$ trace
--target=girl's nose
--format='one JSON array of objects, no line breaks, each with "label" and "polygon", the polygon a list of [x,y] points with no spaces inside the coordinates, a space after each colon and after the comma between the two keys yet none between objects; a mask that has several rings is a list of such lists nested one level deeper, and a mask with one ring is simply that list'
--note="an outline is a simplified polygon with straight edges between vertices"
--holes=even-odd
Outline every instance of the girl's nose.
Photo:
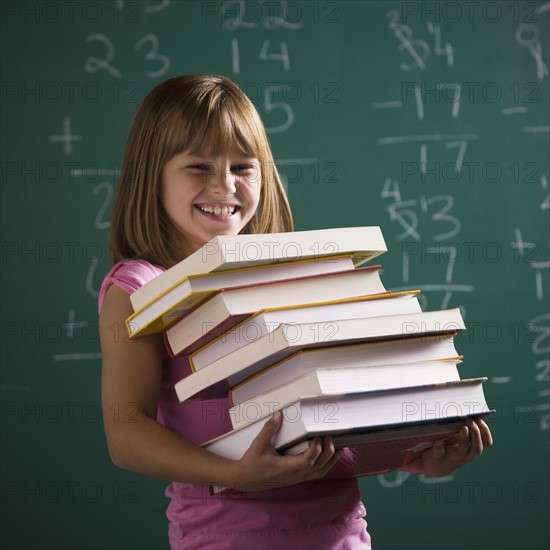
[{"label": "girl's nose", "polygon": [[211,189],[217,194],[227,196],[235,193],[236,189],[236,176],[232,171],[230,166],[219,166],[217,172],[211,180]]}]

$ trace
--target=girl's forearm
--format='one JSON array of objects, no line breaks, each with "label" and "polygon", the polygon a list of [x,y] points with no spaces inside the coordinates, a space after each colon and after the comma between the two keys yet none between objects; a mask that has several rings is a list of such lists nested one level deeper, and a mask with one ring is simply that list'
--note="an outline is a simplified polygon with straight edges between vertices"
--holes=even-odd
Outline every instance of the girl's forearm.
[{"label": "girl's forearm", "polygon": [[119,467],[138,473],[169,481],[231,485],[236,483],[233,472],[236,462],[213,454],[186,440],[147,416],[141,415],[135,421],[119,426],[106,426],[106,431],[111,459]]}]

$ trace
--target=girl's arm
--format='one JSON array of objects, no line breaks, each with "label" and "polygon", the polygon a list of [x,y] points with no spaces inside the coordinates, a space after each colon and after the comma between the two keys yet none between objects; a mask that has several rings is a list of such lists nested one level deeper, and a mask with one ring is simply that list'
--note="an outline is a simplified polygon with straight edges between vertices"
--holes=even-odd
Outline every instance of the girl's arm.
[{"label": "girl's arm", "polygon": [[100,329],[102,353],[102,402],[105,433],[111,458],[117,466],[142,474],[171,481],[218,484],[239,489],[251,486],[254,490],[291,485],[323,477],[339,458],[330,439],[315,442],[306,452],[296,456],[281,456],[272,448],[271,439],[281,426],[281,415],[275,415],[264,427],[240,461],[222,458],[182,438],[156,421],[157,404],[161,382],[162,366],[162,337],[158,335],[145,336],[130,340],[126,335],[125,319],[132,313],[129,295],[115,285],[111,285],[105,296],[100,317]]}]

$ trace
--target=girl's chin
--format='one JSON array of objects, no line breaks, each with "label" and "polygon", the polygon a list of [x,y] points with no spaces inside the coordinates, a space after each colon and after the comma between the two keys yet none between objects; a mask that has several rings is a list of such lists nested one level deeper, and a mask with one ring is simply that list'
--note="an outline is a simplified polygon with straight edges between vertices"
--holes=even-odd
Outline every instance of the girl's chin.
[{"label": "girl's chin", "polygon": [[202,232],[203,238],[203,242],[207,242],[217,236],[224,235],[236,235],[242,230],[243,226],[240,224],[233,224],[227,223],[225,224],[219,223],[213,224],[208,227],[204,227]]}]

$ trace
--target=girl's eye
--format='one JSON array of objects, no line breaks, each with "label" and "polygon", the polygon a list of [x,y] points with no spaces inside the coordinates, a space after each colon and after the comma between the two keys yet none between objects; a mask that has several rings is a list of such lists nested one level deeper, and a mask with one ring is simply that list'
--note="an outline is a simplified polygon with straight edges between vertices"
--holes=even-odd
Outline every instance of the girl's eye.
[{"label": "girl's eye", "polygon": [[240,164],[232,167],[232,171],[235,173],[243,175],[248,173],[255,169],[254,165],[250,164]]},{"label": "girl's eye", "polygon": [[[243,163],[241,164],[236,164],[231,166],[231,170],[234,174],[243,176],[247,176],[253,173],[256,169],[256,165],[252,163]],[[193,172],[205,174],[212,174],[217,173],[218,167],[214,165],[207,163],[198,163],[187,166]]]},{"label": "girl's eye", "polygon": [[190,166],[191,169],[196,170],[200,172],[206,172],[211,170],[211,168],[209,165],[205,164],[195,164]]}]

